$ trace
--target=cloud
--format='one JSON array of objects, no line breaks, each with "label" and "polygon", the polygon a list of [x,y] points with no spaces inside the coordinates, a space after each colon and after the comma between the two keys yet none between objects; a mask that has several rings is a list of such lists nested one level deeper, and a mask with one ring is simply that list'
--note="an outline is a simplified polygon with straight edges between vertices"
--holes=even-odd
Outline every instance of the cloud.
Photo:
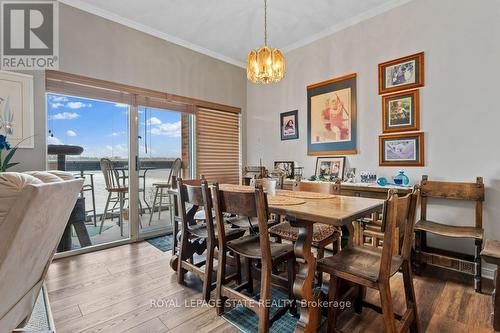
[{"label": "cloud", "polygon": [[155,117],[151,117],[147,122],[148,125],[161,125],[162,123],[163,122],[159,119]]},{"label": "cloud", "polygon": [[181,135],[181,123],[179,120],[178,122],[170,123],[163,123],[160,125],[151,129],[151,134],[154,135],[162,135],[170,137],[180,137]]},{"label": "cloud", "polygon": [[51,107],[54,109],[56,109],[60,107],[64,106],[64,104],[59,102],[53,102],[52,104],[51,102]]},{"label": "cloud", "polygon": [[112,132],[109,136],[115,137],[126,134],[126,132],[125,131],[121,131],[119,132]]},{"label": "cloud", "polygon": [[115,107],[124,108],[128,108],[129,106],[128,104],[120,103],[115,103],[114,105]]},{"label": "cloud", "polygon": [[79,118],[81,116],[77,113],[73,112],[61,112],[63,113],[58,113],[51,116],[50,119],[57,120],[70,120]]},{"label": "cloud", "polygon": [[80,102],[68,102],[67,104],[66,102],[66,107],[67,107],[71,109],[78,109],[87,107],[91,107],[92,105],[91,103],[87,104]]},{"label": "cloud", "polygon": [[51,100],[53,102],[67,102],[68,100],[68,98],[64,96],[50,95],[49,96],[49,100]]},{"label": "cloud", "polygon": [[57,145],[61,145],[64,143],[56,137],[50,136],[48,136],[47,140],[47,144]]},{"label": "cloud", "polygon": [[76,137],[77,135],[77,133],[75,131],[71,130],[67,130],[66,135],[69,137]]}]

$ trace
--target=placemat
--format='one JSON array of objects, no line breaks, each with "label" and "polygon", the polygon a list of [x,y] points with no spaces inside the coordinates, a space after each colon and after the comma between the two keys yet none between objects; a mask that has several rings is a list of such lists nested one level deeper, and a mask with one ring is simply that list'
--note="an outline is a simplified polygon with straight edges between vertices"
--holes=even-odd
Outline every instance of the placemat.
[{"label": "placemat", "polygon": [[283,196],[277,195],[279,196],[268,196],[268,205],[279,206],[299,205],[305,203],[305,200],[300,199],[298,198]]},{"label": "placemat", "polygon": [[277,191],[278,196],[283,196],[295,198],[308,199],[331,199],[336,197],[336,195],[325,193],[308,192],[302,191],[285,191],[279,190],[281,191]]}]

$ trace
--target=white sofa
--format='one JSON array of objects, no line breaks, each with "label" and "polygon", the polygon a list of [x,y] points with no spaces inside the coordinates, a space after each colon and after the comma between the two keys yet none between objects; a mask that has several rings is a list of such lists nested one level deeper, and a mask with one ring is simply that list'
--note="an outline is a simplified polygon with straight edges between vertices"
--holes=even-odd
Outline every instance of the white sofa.
[{"label": "white sofa", "polygon": [[42,172],[20,173],[6,172],[0,174],[0,332],[10,332],[14,329],[24,325],[26,321],[30,316],[34,305],[43,283],[45,276],[83,183],[83,180],[75,180],[70,174],[59,172]]}]

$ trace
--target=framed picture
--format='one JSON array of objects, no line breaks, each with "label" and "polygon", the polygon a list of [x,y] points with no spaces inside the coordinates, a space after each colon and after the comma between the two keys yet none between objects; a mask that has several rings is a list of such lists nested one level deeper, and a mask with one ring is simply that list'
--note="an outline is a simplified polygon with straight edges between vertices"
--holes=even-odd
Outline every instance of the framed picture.
[{"label": "framed picture", "polygon": [[316,178],[320,179],[325,178],[329,180],[333,177],[343,179],[344,175],[345,157],[318,157],[316,163],[316,170],[315,174]]},{"label": "framed picture", "polygon": [[379,136],[379,166],[424,166],[424,135],[423,131],[418,133],[396,134]]},{"label": "framed picture", "polygon": [[281,140],[286,140],[297,139],[299,138],[298,117],[298,110],[280,113],[280,124]]},{"label": "framed picture", "polygon": [[0,71],[0,133],[5,134],[9,142],[14,146],[19,144],[19,148],[34,148],[34,131],[33,94],[33,76],[5,71]]},{"label": "framed picture", "polygon": [[291,179],[295,178],[294,177],[294,162],[292,161],[275,161],[274,164],[274,169],[279,169],[283,171],[286,175],[286,178]]},{"label": "framed picture", "polygon": [[412,90],[410,91],[387,95],[382,97],[383,129],[384,133],[392,132],[415,131],[419,130],[420,123],[419,100],[419,90]]},{"label": "framed picture", "polygon": [[423,86],[424,84],[424,52],[382,63],[378,65],[379,77],[379,94],[383,94],[391,92],[405,90]]},{"label": "framed picture", "polygon": [[326,81],[307,86],[308,105],[308,155],[339,154],[356,154],[356,138],[357,134],[356,113],[356,73]]}]

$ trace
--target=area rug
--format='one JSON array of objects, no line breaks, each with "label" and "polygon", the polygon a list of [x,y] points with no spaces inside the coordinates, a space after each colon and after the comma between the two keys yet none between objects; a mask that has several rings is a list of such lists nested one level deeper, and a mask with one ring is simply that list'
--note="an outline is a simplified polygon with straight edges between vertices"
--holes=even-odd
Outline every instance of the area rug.
[{"label": "area rug", "polygon": [[160,251],[165,252],[170,251],[172,248],[172,235],[164,235],[166,236],[162,236],[153,238],[146,240],[149,243],[160,250]]},{"label": "area rug", "polygon": [[30,319],[27,324],[22,330],[24,332],[45,332],[43,333],[54,332],[50,321],[48,312],[49,312],[47,300],[46,301],[45,296],[44,287],[43,287],[37,299]]},{"label": "area rug", "polygon": [[[89,235],[89,237],[93,237],[99,234],[100,226],[86,225],[86,228]],[[114,226],[103,226],[102,232],[104,233],[107,230],[113,227]]]},{"label": "area rug", "polygon": [[[259,320],[256,314],[248,308],[239,305],[223,314],[223,318],[243,333],[258,333],[258,322]],[[277,320],[273,324],[270,328],[269,332],[274,333],[281,333],[294,332],[298,319],[298,318],[294,316],[288,311]],[[271,303],[270,316],[278,310],[278,304],[280,300],[288,300],[288,296],[284,293],[273,288],[271,291],[273,303]],[[256,301],[259,297],[259,295],[253,297]]]}]

